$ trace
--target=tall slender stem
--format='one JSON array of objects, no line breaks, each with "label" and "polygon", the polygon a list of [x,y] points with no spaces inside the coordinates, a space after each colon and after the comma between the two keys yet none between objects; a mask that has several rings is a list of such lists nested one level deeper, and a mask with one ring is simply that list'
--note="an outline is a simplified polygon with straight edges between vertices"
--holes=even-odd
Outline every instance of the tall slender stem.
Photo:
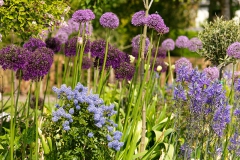
[{"label": "tall slender stem", "polygon": [[11,118],[10,127],[11,125],[10,129],[11,127],[10,134],[11,134],[10,137],[10,154],[11,160],[14,160],[14,137],[15,129],[14,122],[14,118],[17,118],[15,117],[14,116],[14,73],[15,72],[11,71]]},{"label": "tall slender stem", "polygon": [[38,158],[38,106],[39,92],[39,82],[36,82],[36,88],[35,95],[36,99],[35,110],[35,124],[36,128],[35,132],[36,136],[35,134],[36,137],[35,142],[35,159],[37,160]]},{"label": "tall slender stem", "polygon": [[110,32],[108,29],[106,40],[106,45],[105,49],[104,60],[103,65],[101,70],[101,74],[99,82],[98,92],[99,96],[101,94],[101,90],[103,83],[102,85],[103,81],[102,83],[103,79],[103,77],[106,64],[107,56],[108,52],[109,38],[109,32]]}]

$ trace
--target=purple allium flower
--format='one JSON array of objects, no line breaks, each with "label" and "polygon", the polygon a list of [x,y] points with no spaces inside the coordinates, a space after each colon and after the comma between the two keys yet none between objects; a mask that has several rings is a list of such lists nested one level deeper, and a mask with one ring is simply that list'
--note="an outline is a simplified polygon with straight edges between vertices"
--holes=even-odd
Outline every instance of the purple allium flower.
[{"label": "purple allium flower", "polygon": [[[166,57],[167,51],[161,47],[159,47],[157,53],[157,57],[160,58],[165,59]],[[156,48],[154,47],[152,50],[152,57],[154,57],[156,52]]]},{"label": "purple allium flower", "polygon": [[91,42],[88,38],[87,40],[85,37],[83,42],[85,46],[84,47],[84,53],[89,53],[91,49]]},{"label": "purple allium flower", "polygon": [[179,36],[176,40],[176,42],[175,43],[178,48],[188,48],[188,47],[189,43],[188,45],[189,41],[188,37],[184,36]]},{"label": "purple allium flower", "polygon": [[72,38],[68,40],[65,44],[65,54],[67,57],[76,56],[77,39],[79,38],[75,37],[72,37]]},{"label": "purple allium flower", "polygon": [[146,24],[145,21],[146,21],[145,12],[146,11],[139,11],[135,13],[132,17],[131,23],[135,26],[142,26]]},{"label": "purple allium flower", "polygon": [[55,38],[58,38],[61,43],[62,44],[66,43],[68,39],[68,34],[62,30],[58,30],[57,35],[56,33]]},{"label": "purple allium flower", "polygon": [[193,70],[192,69],[192,64],[188,59],[183,57],[184,58],[181,58],[175,62],[175,68],[176,72],[179,72],[177,71],[183,67],[183,66],[187,67],[185,69],[189,71]]},{"label": "purple allium flower", "polygon": [[39,48],[44,47],[46,47],[46,45],[42,40],[34,38],[30,38],[28,42],[24,43],[23,47],[29,50],[29,51],[33,51],[32,52]]},{"label": "purple allium flower", "polygon": [[212,127],[216,134],[221,137],[222,135],[223,137],[223,133],[227,124],[230,123],[231,118],[230,115],[230,110],[231,108],[228,104],[225,108],[225,106],[221,106],[215,111],[213,119],[213,123]]},{"label": "purple allium flower", "polygon": [[188,49],[193,52],[195,52],[201,49],[202,49],[202,44],[201,40],[195,37],[193,39],[192,37],[189,41],[188,45]]},{"label": "purple allium flower", "polygon": [[95,135],[91,132],[89,134],[88,132],[88,137],[91,138]]},{"label": "purple allium flower", "polygon": [[31,54],[31,52],[24,48],[13,45],[8,45],[10,46],[5,47],[0,50],[0,65],[4,70],[9,69],[11,69],[15,71],[19,69],[23,69],[26,65],[28,60],[28,58]]},{"label": "purple allium flower", "polygon": [[85,23],[94,19],[95,17],[94,13],[89,9],[84,9],[86,10],[77,10],[77,11],[73,13],[72,17],[73,21],[80,23]]},{"label": "purple allium flower", "polygon": [[146,19],[146,23],[149,28],[153,28],[154,29],[159,33],[164,34],[169,32],[169,28],[165,26],[167,25],[164,24],[164,21],[160,15],[156,13],[149,15]]},{"label": "purple allium flower", "polygon": [[169,38],[165,40],[164,40],[161,45],[161,47],[165,50],[169,51],[174,50],[175,46],[175,42],[171,39]]},{"label": "purple allium flower", "polygon": [[60,51],[61,47],[61,43],[59,39],[57,38],[48,38],[45,40],[46,46],[46,47],[51,49],[56,53]]},{"label": "purple allium flower", "polygon": [[122,80],[121,79],[131,80],[133,77],[135,70],[134,66],[133,66],[130,64],[126,62],[122,62],[119,67],[115,69],[115,73],[116,79]]},{"label": "purple allium flower", "polygon": [[100,24],[105,28],[115,29],[116,28],[119,26],[119,20],[116,14],[115,14],[111,12],[107,12],[103,14],[100,18]]},{"label": "purple allium flower", "polygon": [[[137,58],[138,56],[139,51],[141,47],[141,35],[139,35],[135,36],[132,40],[132,49],[133,47],[132,51],[132,55]],[[145,44],[145,49],[144,51],[146,55],[147,53],[150,42],[148,37],[146,37]]]},{"label": "purple allium flower", "polygon": [[82,69],[88,69],[92,67],[93,65],[93,61],[89,58],[86,56],[84,56],[82,62]]},{"label": "purple allium flower", "polygon": [[86,24],[82,23],[80,29],[80,36],[83,36],[83,32],[84,30],[85,34],[84,32],[85,35],[90,35],[88,36],[92,35],[93,28],[91,23],[89,22],[84,23]]},{"label": "purple allium flower", "polygon": [[219,69],[216,67],[207,67],[209,68],[205,68],[203,71],[211,81],[214,81],[218,79],[219,77]]},{"label": "purple allium flower", "polygon": [[232,43],[227,49],[226,51],[228,55],[228,56],[233,57],[237,59],[239,59],[240,57],[240,42],[236,42]]},{"label": "purple allium flower", "polygon": [[28,57],[28,62],[24,69],[22,71],[22,78],[25,80],[38,80],[42,79],[44,75],[46,75],[49,71],[53,62],[53,59],[54,53],[51,49],[44,47],[36,49],[32,54],[31,53]]},{"label": "purple allium flower", "polygon": [[[95,57],[99,57],[104,58],[105,49],[106,47],[106,43],[105,41],[101,39],[102,40],[96,40],[91,43],[91,47],[90,52],[91,52],[91,56]],[[110,48],[110,45],[109,46]]]}]

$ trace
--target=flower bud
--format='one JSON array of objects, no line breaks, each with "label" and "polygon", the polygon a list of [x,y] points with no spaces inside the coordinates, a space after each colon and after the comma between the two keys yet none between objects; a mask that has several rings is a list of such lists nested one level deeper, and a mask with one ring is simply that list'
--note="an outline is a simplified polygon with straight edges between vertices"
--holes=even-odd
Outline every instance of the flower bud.
[{"label": "flower bud", "polygon": [[158,65],[160,66],[157,66],[157,70],[159,73],[162,69],[162,66]]},{"label": "flower bud", "polygon": [[78,37],[77,42],[78,44],[82,45],[83,44],[83,40],[82,37]]},{"label": "flower bud", "polygon": [[173,65],[170,67],[174,70],[175,69],[175,65]]},{"label": "flower bud", "polygon": [[131,55],[129,55],[130,57],[130,63],[134,63],[135,57]]},{"label": "flower bud", "polygon": [[163,63],[167,66],[168,66],[170,65],[166,62]]}]

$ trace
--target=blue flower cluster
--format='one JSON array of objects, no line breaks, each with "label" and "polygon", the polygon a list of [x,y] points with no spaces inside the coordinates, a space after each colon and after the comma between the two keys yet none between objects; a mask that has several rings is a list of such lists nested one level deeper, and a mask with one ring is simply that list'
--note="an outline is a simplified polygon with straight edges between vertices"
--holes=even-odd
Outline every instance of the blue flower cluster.
[{"label": "blue flower cluster", "polygon": [[[199,115],[211,115],[213,121],[212,122],[211,126],[215,132],[218,136],[222,136],[227,124],[230,123],[230,108],[227,101],[225,92],[221,83],[217,81],[213,81],[207,76],[205,72],[201,72],[196,69],[190,69],[185,65],[179,66],[177,73],[177,84],[174,89],[174,99],[177,105],[179,101],[185,101],[189,105],[190,113],[194,117],[198,117],[197,120],[203,121],[200,117],[199,119]],[[185,83],[186,88],[182,87]]]},{"label": "blue flower cluster", "polygon": [[[85,107],[86,111],[92,116],[94,125],[99,129],[106,130],[108,134],[107,133],[106,140],[107,138],[109,148],[111,148],[117,151],[123,146],[123,142],[120,141],[122,134],[120,131],[114,131],[117,126],[110,118],[113,115],[117,113],[114,109],[114,105],[112,104],[108,106],[104,105],[104,101],[98,95],[91,92],[88,95],[88,88],[83,86],[81,83],[78,83],[74,89],[68,87],[64,84],[59,88],[53,86],[53,90],[57,95],[57,97],[63,101],[63,105],[61,107],[58,103],[56,106],[57,110],[53,112],[52,122],[57,122],[61,120],[63,129],[67,131],[70,130],[71,123],[73,122],[74,116],[78,116]],[[94,137],[94,133],[89,132],[87,136],[91,138]]]}]

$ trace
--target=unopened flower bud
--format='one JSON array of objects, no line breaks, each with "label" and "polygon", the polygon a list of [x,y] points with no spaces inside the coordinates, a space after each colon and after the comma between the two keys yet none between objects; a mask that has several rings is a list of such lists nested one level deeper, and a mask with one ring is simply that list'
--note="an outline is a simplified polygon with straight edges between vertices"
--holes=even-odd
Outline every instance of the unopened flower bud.
[{"label": "unopened flower bud", "polygon": [[159,73],[162,69],[162,66],[158,65],[160,66],[157,66],[157,70]]},{"label": "unopened flower bud", "polygon": [[175,69],[175,65],[173,65],[170,67],[174,70]]},{"label": "unopened flower bud", "polygon": [[134,63],[135,57],[131,55],[129,55],[130,57],[130,63]]},{"label": "unopened flower bud", "polygon": [[78,43],[78,44],[82,45],[83,44],[83,40],[82,37],[78,37],[77,41]]},{"label": "unopened flower bud", "polygon": [[144,67],[145,70],[149,70],[150,66],[150,65],[145,64]]},{"label": "unopened flower bud", "polygon": [[166,62],[163,63],[168,66],[170,65]]}]

